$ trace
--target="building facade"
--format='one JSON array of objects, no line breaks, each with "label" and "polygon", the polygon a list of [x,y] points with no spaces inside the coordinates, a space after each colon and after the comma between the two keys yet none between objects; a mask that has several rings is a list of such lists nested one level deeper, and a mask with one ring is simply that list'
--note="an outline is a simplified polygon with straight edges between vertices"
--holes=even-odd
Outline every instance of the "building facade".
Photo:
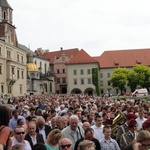
[{"label": "building facade", "polygon": [[1,97],[15,96],[26,95],[26,52],[25,52],[18,47],[18,43],[16,34],[15,30],[15,26],[13,24],[12,11],[13,11],[11,7],[8,3],[7,0],[4,0],[0,1],[0,48],[0,91]]}]

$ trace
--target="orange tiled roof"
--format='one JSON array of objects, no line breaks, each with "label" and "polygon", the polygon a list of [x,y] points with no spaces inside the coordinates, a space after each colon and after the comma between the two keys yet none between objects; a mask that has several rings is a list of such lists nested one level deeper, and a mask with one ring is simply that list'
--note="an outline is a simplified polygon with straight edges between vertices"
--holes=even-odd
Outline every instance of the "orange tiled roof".
[{"label": "orange tiled roof", "polygon": [[129,50],[119,50],[109,51],[105,51],[99,58],[100,68],[106,68],[123,67],[131,67],[137,65],[135,64],[140,64],[148,66],[150,65],[150,49],[131,49]]},{"label": "orange tiled roof", "polygon": [[92,63],[99,62],[94,59],[82,49],[68,62],[66,63],[69,64],[79,64],[88,63]]},{"label": "orange tiled roof", "polygon": [[[54,62],[54,59],[55,57],[58,58],[63,54],[61,53],[65,53],[67,57],[68,56],[70,58],[76,54],[79,50],[78,48],[73,48],[75,49],[69,49],[56,51],[50,52],[45,52],[42,56],[47,59],[49,59],[49,62],[52,63]],[[39,51],[38,53],[40,54]]]}]

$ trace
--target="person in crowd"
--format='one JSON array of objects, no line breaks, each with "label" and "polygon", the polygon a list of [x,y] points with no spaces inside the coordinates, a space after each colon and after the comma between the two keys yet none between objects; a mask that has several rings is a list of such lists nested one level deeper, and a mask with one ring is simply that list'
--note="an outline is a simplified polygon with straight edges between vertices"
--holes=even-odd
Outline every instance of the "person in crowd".
[{"label": "person in crowd", "polygon": [[62,138],[59,143],[60,150],[72,150],[72,141],[70,139],[66,138]]},{"label": "person in crowd", "polygon": [[144,116],[144,109],[142,108],[140,108],[138,112],[138,114],[139,114],[137,119],[136,120],[138,127],[137,131],[138,129],[138,131],[143,128],[142,127],[143,122],[147,120]]},{"label": "person in crowd", "polygon": [[95,125],[91,126],[92,129],[93,127],[94,133],[94,137],[100,141],[104,136],[103,131],[104,124],[103,126],[102,121],[103,121],[101,116],[99,115],[95,115]]},{"label": "person in crowd", "polygon": [[42,143],[37,143],[33,146],[32,150],[47,150],[45,145]]},{"label": "person in crowd", "polygon": [[136,143],[133,144],[133,149],[136,150],[149,150],[150,146],[150,132],[146,130],[143,130],[139,131],[139,132],[137,136]]},{"label": "person in crowd", "polygon": [[26,123],[26,121],[24,117],[19,115],[18,110],[14,109],[16,110],[13,110],[12,114],[13,116],[11,120],[10,118],[9,126],[12,132],[14,128],[17,124],[17,120],[19,119],[22,119],[24,124]]},{"label": "person in crowd", "polygon": [[44,142],[45,142],[47,137],[51,130],[51,127],[50,126],[45,124],[45,120],[41,115],[37,120],[37,127],[36,132],[42,134],[43,136]]},{"label": "person in crowd", "polygon": [[150,118],[148,119],[147,120],[143,122],[142,127],[143,129],[149,131],[150,133]]},{"label": "person in crowd", "polygon": [[59,129],[61,132],[65,127],[65,123],[62,117],[60,116],[59,115],[56,119],[56,123],[57,129]]},{"label": "person in crowd", "polygon": [[45,120],[45,124],[50,126],[51,125],[50,118],[50,114],[48,113],[43,113],[43,117]]},{"label": "person in crowd", "polygon": [[17,127],[17,125],[14,129],[14,138],[12,140],[12,146],[16,145],[17,144],[23,145],[22,146],[22,148],[25,150],[31,150],[32,149],[29,142],[24,139],[25,137],[25,132],[23,127]]},{"label": "person in crowd", "polygon": [[30,109],[29,107],[29,116],[34,117],[32,116],[37,116],[35,114],[36,110],[35,107],[31,107]]},{"label": "person in crowd", "polygon": [[80,143],[81,142],[84,140],[89,140],[94,142],[95,146],[95,150],[101,150],[101,147],[99,141],[95,138],[94,137],[94,130],[91,128],[86,128],[84,133],[84,137],[78,140],[75,144],[74,150],[77,150],[78,146]]},{"label": "person in crowd", "polygon": [[83,123],[82,127],[84,131],[88,128],[90,128],[91,127],[89,121],[88,123],[87,121]]},{"label": "person in crowd", "polygon": [[95,147],[94,142],[88,140],[84,140],[81,142],[80,143],[78,147],[78,150],[95,150]]},{"label": "person in crowd", "polygon": [[69,138],[72,142],[72,149],[74,149],[75,142],[84,136],[84,130],[80,127],[78,125],[79,120],[77,116],[76,115],[72,115],[70,118],[69,125],[70,126],[68,126],[61,131],[63,139],[64,138]]},{"label": "person in crowd", "polygon": [[74,114],[78,116],[79,119],[78,126],[82,127],[82,123],[81,119],[82,109],[78,108],[74,110]]},{"label": "person in crowd", "polygon": [[22,146],[23,145],[17,144],[13,146],[12,146],[11,150],[24,150]]},{"label": "person in crowd", "polygon": [[130,150],[128,149],[132,150],[133,149],[132,145],[136,142],[137,130],[137,123],[135,119],[131,119],[128,123],[129,131],[121,136],[120,139],[120,146],[121,150]]},{"label": "person in crowd", "polygon": [[131,119],[135,119],[138,117],[134,114],[128,113],[126,116],[126,122],[122,125],[119,126],[116,134],[116,140],[119,145],[120,145],[120,139],[121,135],[125,134],[126,133],[129,131],[128,123]]},{"label": "person in crowd", "polygon": [[104,126],[103,130],[104,138],[101,140],[100,141],[101,150],[112,150],[110,149],[115,150],[120,150],[120,148],[116,140],[115,140],[111,138],[111,134],[112,130],[111,132],[111,127],[107,125],[105,126]]},{"label": "person in crowd", "polygon": [[28,132],[25,136],[25,140],[27,140],[30,144],[30,145],[32,149],[34,145],[38,143],[43,143],[44,144],[45,143],[43,138],[42,134],[38,133],[36,133],[36,126],[35,122],[30,122],[28,125]]},{"label": "person in crowd", "polygon": [[56,123],[56,118],[58,117],[52,117],[51,120],[51,129],[53,129],[57,128]]},{"label": "person in crowd", "polygon": [[10,117],[9,110],[6,106],[4,106],[0,105],[0,150],[4,150],[5,147],[7,150],[10,150],[12,145],[11,146],[12,142],[10,136],[10,128],[8,126]]},{"label": "person in crowd", "polygon": [[48,134],[47,139],[45,145],[47,150],[59,150],[59,142],[62,136],[61,131],[57,129],[54,129]]},{"label": "person in crowd", "polygon": [[63,117],[62,115],[62,120],[63,118],[65,126],[66,128],[69,124],[69,116],[68,115],[64,115]]}]

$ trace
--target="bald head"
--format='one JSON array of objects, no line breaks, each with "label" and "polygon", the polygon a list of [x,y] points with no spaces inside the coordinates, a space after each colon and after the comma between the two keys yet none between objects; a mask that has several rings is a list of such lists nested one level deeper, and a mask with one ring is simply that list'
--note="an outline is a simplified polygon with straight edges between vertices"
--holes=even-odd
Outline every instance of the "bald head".
[{"label": "bald head", "polygon": [[37,120],[37,125],[41,130],[45,125],[45,119],[44,118],[40,116]]},{"label": "bald head", "polygon": [[61,139],[59,143],[60,147],[60,150],[72,150],[72,144],[71,140],[67,138],[62,138],[64,139]]}]

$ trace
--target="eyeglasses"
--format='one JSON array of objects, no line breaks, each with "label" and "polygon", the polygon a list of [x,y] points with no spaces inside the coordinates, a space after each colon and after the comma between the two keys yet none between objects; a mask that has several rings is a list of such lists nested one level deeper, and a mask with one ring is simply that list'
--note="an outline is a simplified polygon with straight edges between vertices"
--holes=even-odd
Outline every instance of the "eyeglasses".
[{"label": "eyeglasses", "polygon": [[15,132],[17,135],[24,134],[26,133],[24,132]]},{"label": "eyeglasses", "polygon": [[71,144],[66,144],[68,145],[61,145],[60,147],[63,149],[67,148],[65,147],[70,148]]}]

